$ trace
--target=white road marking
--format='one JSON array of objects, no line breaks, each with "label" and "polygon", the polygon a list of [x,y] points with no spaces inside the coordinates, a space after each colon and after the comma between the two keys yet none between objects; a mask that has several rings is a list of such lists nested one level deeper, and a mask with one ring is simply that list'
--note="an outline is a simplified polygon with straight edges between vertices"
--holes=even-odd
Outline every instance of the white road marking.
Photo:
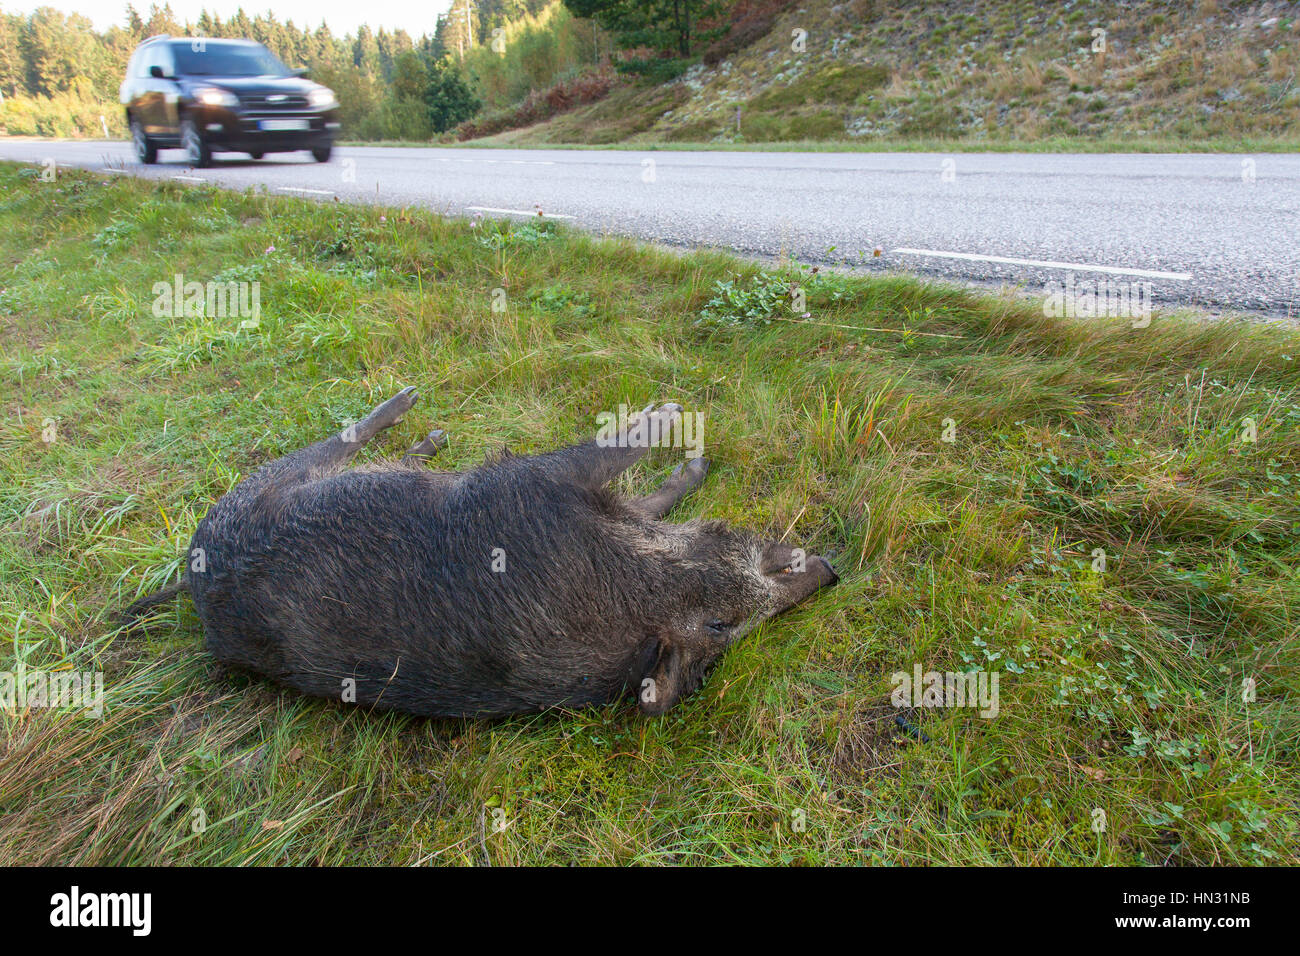
[{"label": "white road marking", "polygon": [[438,161],[447,162],[454,162],[464,164],[481,164],[486,163],[490,164],[507,163],[518,165],[547,166],[557,165],[555,161],[533,161],[513,160],[509,161],[492,159],[455,159],[436,157]]},{"label": "white road marking", "polygon": [[475,165],[482,164],[503,164],[541,166],[555,166],[557,161],[508,160],[473,158],[456,158],[440,156],[429,157],[434,161],[446,163],[454,163]]},{"label": "white road marking", "polygon": [[280,191],[321,195],[333,195],[333,191],[293,187],[283,187],[277,186],[272,188]]},{"label": "white road marking", "polygon": [[[464,207],[469,210],[487,212],[491,213],[533,216],[537,215],[537,211],[519,210],[493,207],[471,206]],[[575,216],[563,214],[543,213],[542,218],[561,219],[574,219]]]},{"label": "white road marking", "polygon": [[178,175],[174,175],[170,177],[171,179],[189,182],[203,183],[207,181],[199,177],[193,177]]},{"label": "white road marking", "polygon": [[127,170],[123,169],[104,167],[100,171],[105,173],[120,174],[126,174]]},{"label": "white road marking", "polygon": [[908,248],[890,250],[894,253],[949,258],[972,261],[981,261],[1005,264],[1033,266],[1046,268],[1065,269],[1120,275],[1128,275],[1182,281],[1187,281],[1192,278],[1192,274],[1139,269],[1124,268],[1082,263],[1076,263],[1046,260],[1036,260],[955,252]]}]

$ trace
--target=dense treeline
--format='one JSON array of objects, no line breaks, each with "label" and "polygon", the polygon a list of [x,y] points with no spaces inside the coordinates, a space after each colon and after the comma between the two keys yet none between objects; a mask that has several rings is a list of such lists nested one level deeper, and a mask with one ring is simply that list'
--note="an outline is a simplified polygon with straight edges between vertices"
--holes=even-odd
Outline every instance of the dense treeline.
[{"label": "dense treeline", "polygon": [[618,69],[662,81],[678,75],[701,51],[701,47],[724,36],[730,27],[729,9],[732,5],[719,0],[563,0],[565,7],[577,16],[592,19],[608,30],[623,53],[618,60]]},{"label": "dense treeline", "polygon": [[[579,58],[593,55],[590,42],[585,49],[573,42],[574,29],[556,29],[571,21],[556,4],[543,0],[481,0],[473,5],[467,34],[463,0],[458,0],[447,14],[430,22],[430,32],[415,39],[403,30],[359,28],[355,34],[335,35],[324,22],[314,28],[279,20],[271,13],[250,16],[241,9],[225,20],[204,10],[193,23],[178,20],[168,4],[151,6],[146,15],[127,5],[125,25],[97,32],[88,17],[43,6],[27,16],[0,11],[0,128],[12,135],[82,136],[124,131],[116,96],[128,58],[140,40],[158,34],[245,37],[261,41],[291,67],[307,66],[313,79],[333,87],[338,94],[346,137],[362,139],[426,139],[472,116],[482,104],[474,88],[482,87],[493,106],[553,83],[558,75],[580,67]],[[511,38],[508,57],[492,50],[493,30]]]},{"label": "dense treeline", "polygon": [[[553,2],[532,13],[524,11],[509,19],[484,18],[477,43],[464,54],[463,68],[486,113],[515,106],[532,93],[541,93],[594,70],[611,51],[612,43],[595,23],[578,20],[559,2]],[[444,22],[449,30],[463,0],[457,0]],[[452,44],[456,34],[444,32],[443,43]],[[449,52],[455,54],[456,48],[448,45]],[[520,5],[520,0],[506,0]]]},{"label": "dense treeline", "polygon": [[99,33],[87,17],[44,6],[27,15],[0,12],[0,131],[13,135],[81,136],[125,133],[117,92],[128,57],[142,39],[159,34],[252,38],[263,43],[291,67],[308,67],[312,78],[336,90],[346,139],[423,141],[462,124],[461,135],[476,135],[533,122],[605,95],[623,73],[636,73],[654,81],[666,79],[682,71],[711,42],[735,32],[731,14],[751,7],[785,6],[786,0],[453,0],[447,12],[430,21],[430,31],[416,38],[401,30],[389,31],[362,26],[353,34],[335,35],[324,22],[315,27],[278,20],[272,12],[250,16],[241,9],[225,20],[203,9],[194,23],[178,21],[168,4],[151,6],[146,16],[128,3],[124,23]]}]

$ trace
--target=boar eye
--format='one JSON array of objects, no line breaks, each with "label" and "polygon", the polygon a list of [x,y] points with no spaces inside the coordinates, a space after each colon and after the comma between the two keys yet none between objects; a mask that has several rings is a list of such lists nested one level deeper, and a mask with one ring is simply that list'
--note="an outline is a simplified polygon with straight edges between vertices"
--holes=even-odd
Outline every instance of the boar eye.
[{"label": "boar eye", "polygon": [[719,635],[723,634],[729,629],[730,625],[726,622],[719,619],[714,619],[708,623],[707,628],[713,633]]}]

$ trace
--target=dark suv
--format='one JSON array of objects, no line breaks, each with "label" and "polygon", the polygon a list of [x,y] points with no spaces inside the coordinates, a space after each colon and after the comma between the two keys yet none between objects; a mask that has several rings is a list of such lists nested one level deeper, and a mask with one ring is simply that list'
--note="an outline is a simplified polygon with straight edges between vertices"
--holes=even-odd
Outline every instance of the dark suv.
[{"label": "dark suv", "polygon": [[181,147],[193,166],[209,166],[213,151],[241,151],[259,160],[265,153],[308,149],[319,163],[328,161],[339,125],[335,95],[330,89],[303,78],[303,70],[290,70],[262,44],[247,40],[158,36],[142,42],[130,59],[120,93],[135,152],[142,163],[153,164],[160,148]]}]

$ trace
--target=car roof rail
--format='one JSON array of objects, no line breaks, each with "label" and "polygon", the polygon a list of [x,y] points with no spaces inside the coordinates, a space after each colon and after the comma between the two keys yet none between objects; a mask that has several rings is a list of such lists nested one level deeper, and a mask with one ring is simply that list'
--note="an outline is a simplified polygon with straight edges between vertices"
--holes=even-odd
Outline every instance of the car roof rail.
[{"label": "car roof rail", "polygon": [[143,43],[147,43],[162,39],[169,39],[171,38],[170,34],[162,33],[164,34],[159,34],[148,37]]}]

